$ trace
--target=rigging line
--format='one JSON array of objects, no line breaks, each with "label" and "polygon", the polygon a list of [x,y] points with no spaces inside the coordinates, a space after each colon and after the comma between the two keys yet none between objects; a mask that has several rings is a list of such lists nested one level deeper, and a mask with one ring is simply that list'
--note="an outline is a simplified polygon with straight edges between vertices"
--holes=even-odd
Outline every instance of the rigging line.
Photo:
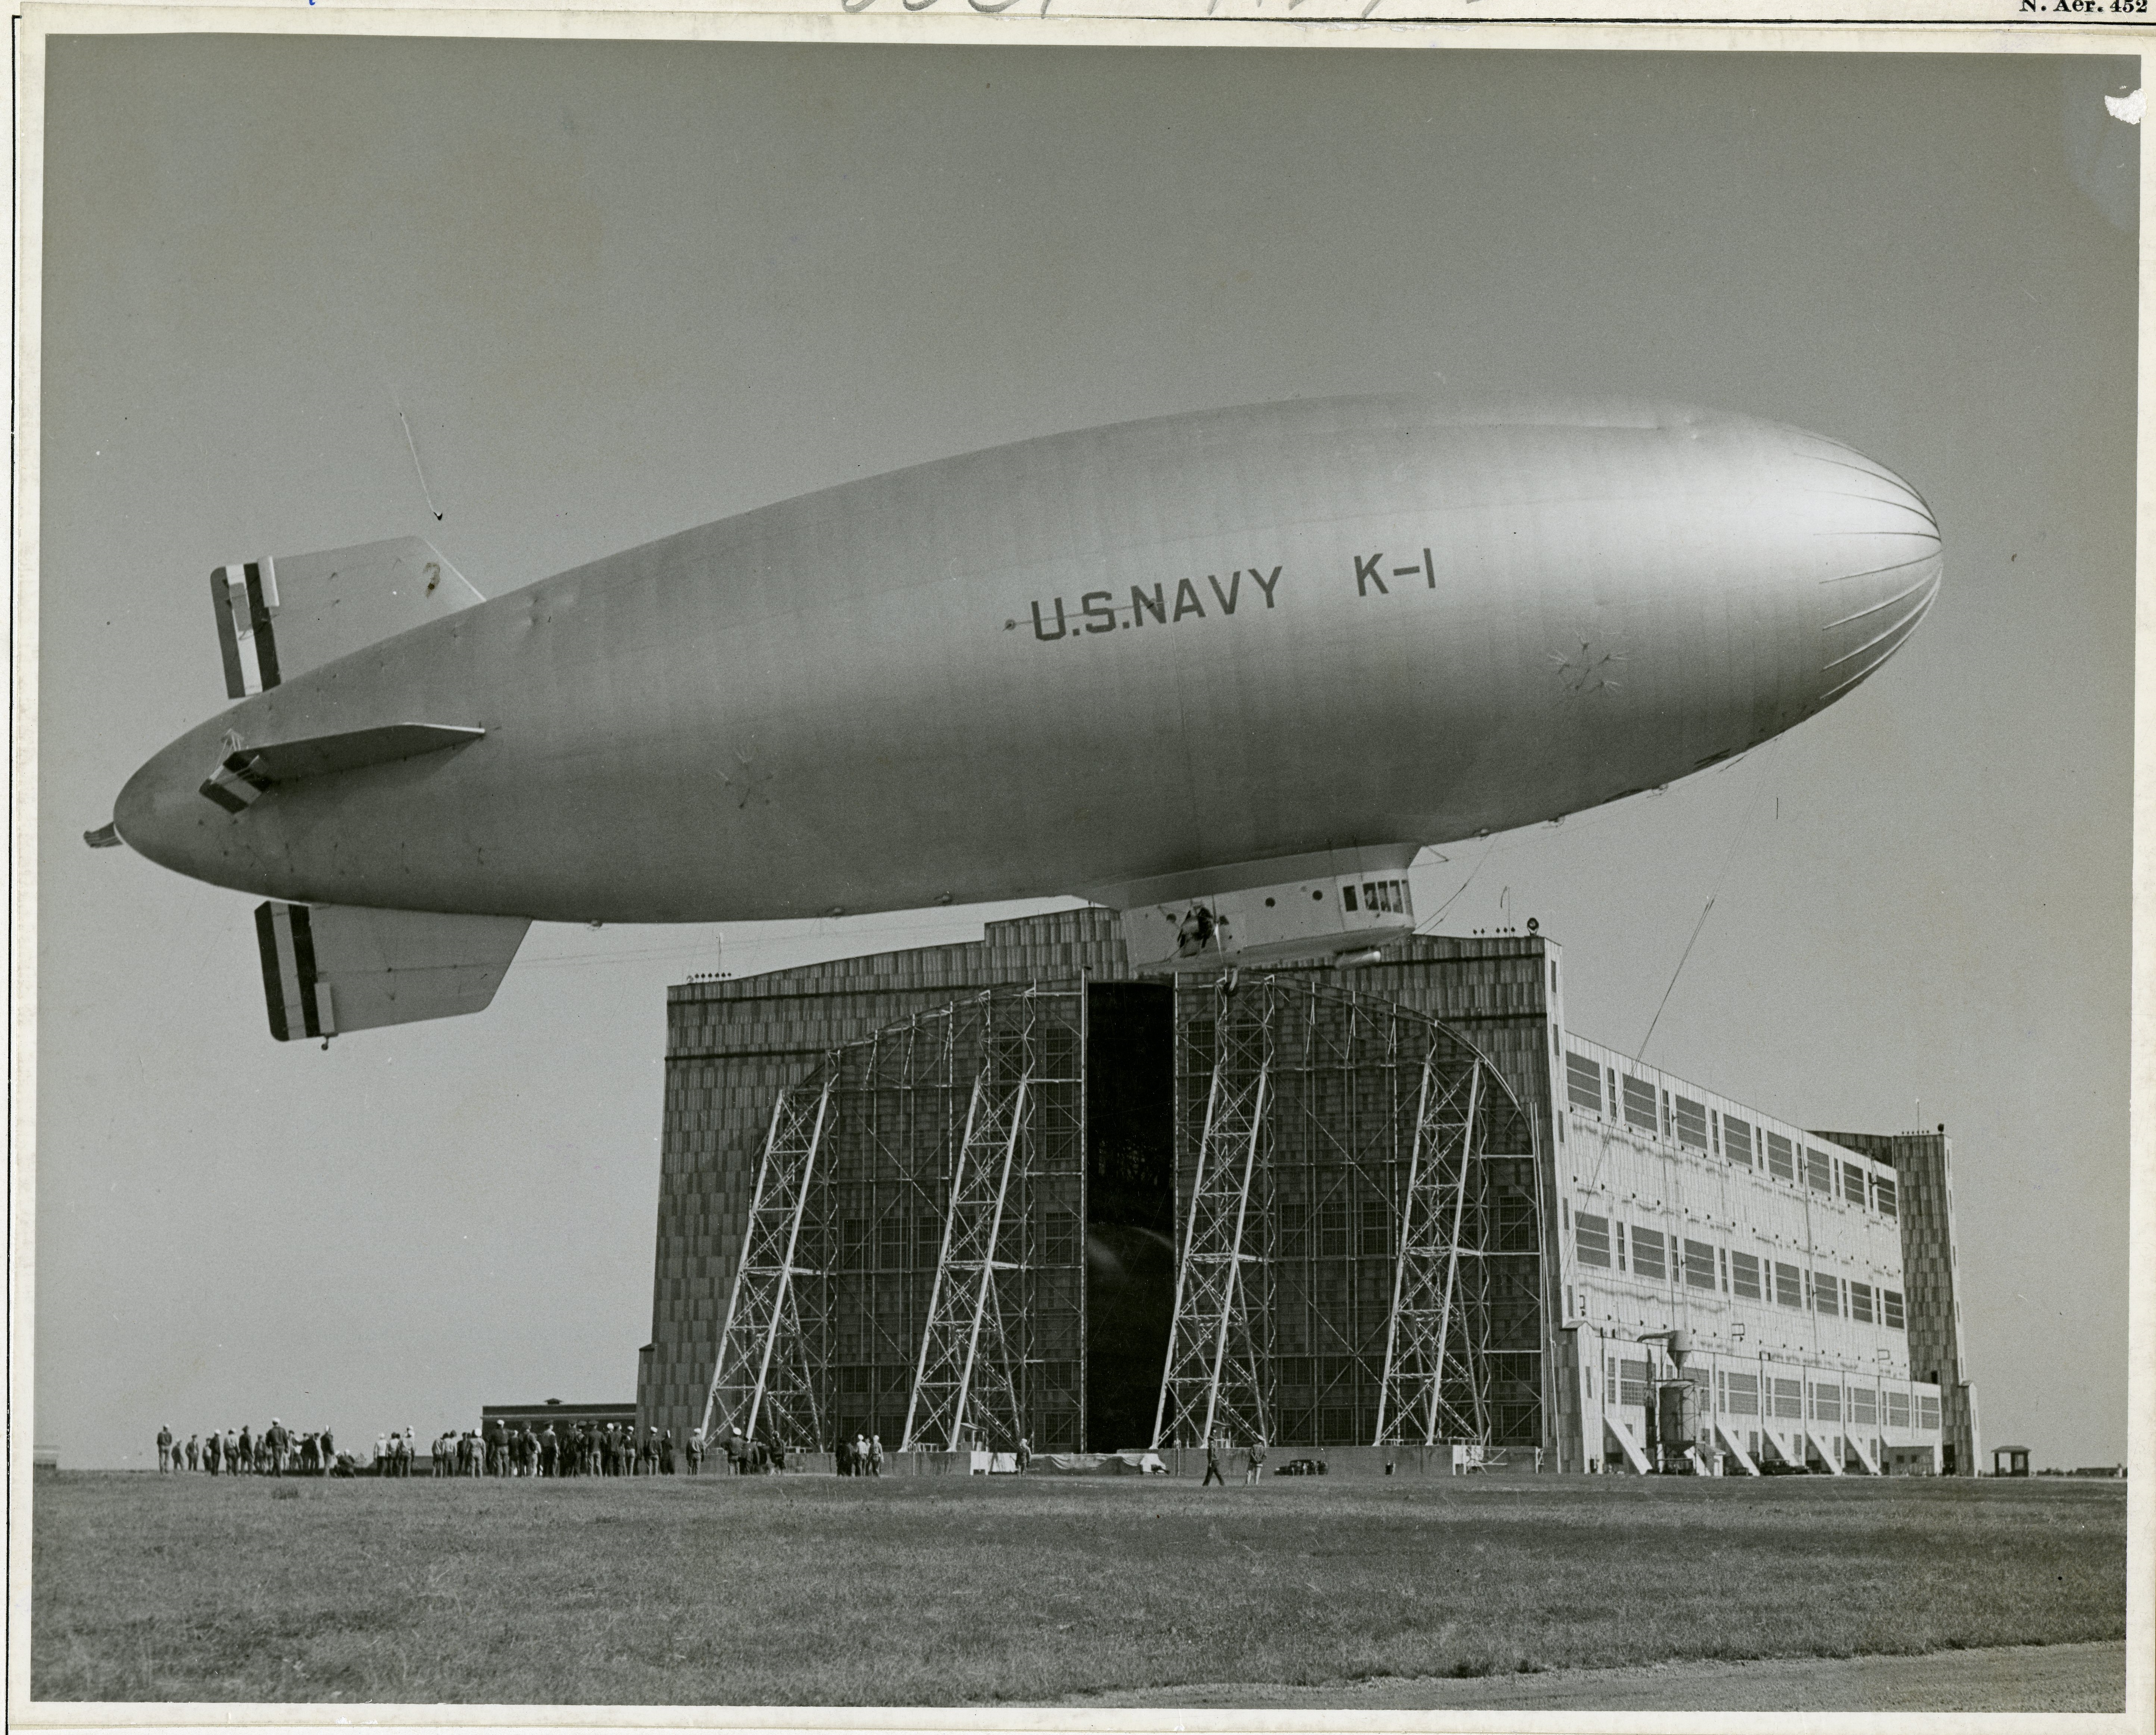
[{"label": "rigging line", "polygon": [[400,404],[397,412],[424,497],[429,509],[438,523],[443,520],[444,515],[435,506],[424,474],[411,430]]},{"label": "rigging line", "polygon": [[1432,927],[1471,884],[1496,848],[1496,839],[1493,836],[1487,843],[1482,855],[1459,888],[1414,931],[1418,936],[1426,935]]},{"label": "rigging line", "polygon": [[1778,737],[1763,758],[1762,773],[1698,919],[1634,1059],[1643,1065],[1645,1050],[1689,958],[1753,819],[1774,764],[1781,738]]}]

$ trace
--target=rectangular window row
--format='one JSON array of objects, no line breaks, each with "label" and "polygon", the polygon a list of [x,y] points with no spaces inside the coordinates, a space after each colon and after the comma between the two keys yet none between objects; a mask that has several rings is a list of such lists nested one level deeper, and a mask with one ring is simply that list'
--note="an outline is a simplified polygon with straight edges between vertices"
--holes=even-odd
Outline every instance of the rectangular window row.
[{"label": "rectangular window row", "polygon": [[[1810,1419],[1868,1428],[1881,1424],[1905,1429],[1911,1424],[1912,1406],[1908,1392],[1889,1389],[1883,1394],[1873,1386],[1824,1380],[1810,1386]],[[1760,1415],[1763,1399],[1767,1414],[1776,1419],[1802,1420],[1804,1414],[1804,1381],[1799,1379],[1723,1371],[1717,1375],[1716,1389],[1720,1413],[1737,1416]],[[1939,1399],[1934,1395],[1919,1394],[1914,1411],[1919,1426],[1928,1430],[1938,1427]]]},{"label": "rectangular window row", "polygon": [[[1363,882],[1360,887],[1361,902],[1370,912],[1409,914],[1408,888],[1405,880]],[[1358,911],[1358,886],[1352,884],[1342,885],[1342,894],[1345,910],[1351,914]]]},{"label": "rectangular window row", "polygon": [[1816,1270],[1808,1272],[1797,1265],[1734,1250],[1726,1251],[1726,1264],[1712,1244],[1666,1236],[1659,1230],[1616,1222],[1602,1214],[1572,1212],[1574,1256],[1580,1265],[1624,1270],[1645,1281],[1667,1281],[1671,1259],[1678,1258],[1686,1286],[1712,1291],[1726,1281],[1728,1292],[1738,1299],[1771,1301],[1785,1307],[1905,1330],[1903,1296],[1899,1293]]},{"label": "rectangular window row", "polygon": [[1897,1217],[1897,1192],[1892,1179],[1870,1174],[1864,1166],[1804,1145],[1733,1116],[1710,1111],[1704,1103],[1679,1094],[1659,1093],[1656,1086],[1568,1050],[1565,1053],[1566,1100],[1573,1108],[1622,1120],[1626,1126],[1659,1136],[1667,1135],[1690,1149],[1712,1153],[1718,1145],[1725,1161],[1749,1168],[1763,1161],[1767,1172],[1776,1178],[1878,1211],[1890,1219]]}]

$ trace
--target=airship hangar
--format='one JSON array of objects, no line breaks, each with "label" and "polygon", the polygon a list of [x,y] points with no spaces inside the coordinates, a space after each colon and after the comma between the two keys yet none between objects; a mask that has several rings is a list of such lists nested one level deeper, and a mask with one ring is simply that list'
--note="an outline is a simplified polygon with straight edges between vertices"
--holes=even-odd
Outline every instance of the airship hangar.
[{"label": "airship hangar", "polygon": [[[799,1452],[865,1434],[917,1450],[1168,1450],[1218,1440],[1320,1452],[1337,1468],[1466,1464],[1556,1473],[1975,1474],[1979,1425],[1955,1293],[1950,1150],[1944,1131],[1883,1134],[1807,1129],[1585,1039],[1565,1023],[1563,948],[1541,933],[1394,939],[1364,963],[1173,973],[1135,969],[1116,911],[1091,907],[988,925],[981,942],[883,953],[670,989],[652,1337],[639,1365],[639,1419],[677,1433],[737,1427]],[[1406,910],[1405,875],[1328,889]]]}]

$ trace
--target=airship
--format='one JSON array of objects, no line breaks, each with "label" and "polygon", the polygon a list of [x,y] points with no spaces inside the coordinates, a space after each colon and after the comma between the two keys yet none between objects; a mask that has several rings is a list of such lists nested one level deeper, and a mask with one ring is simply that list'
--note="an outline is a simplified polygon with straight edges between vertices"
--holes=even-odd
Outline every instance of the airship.
[{"label": "airship", "polygon": [[1071,894],[1117,910],[1137,967],[1209,970],[1312,957],[1353,962],[1414,928],[1407,867],[1423,847],[1562,817],[1702,773],[1849,695],[1906,641],[1937,596],[1943,556],[1933,513],[1907,482],[1838,440],[1744,415],[1661,403],[1578,403],[1480,408],[1386,396],[1250,405],[1040,437],[831,487],[656,540],[488,599],[419,538],[218,566],[208,590],[229,706],[157,752],[126,783],[93,844],[122,844],[177,873],[261,898],[255,922],[271,1034],[287,1040],[477,1010],[490,1002],[531,921],[737,923]]}]

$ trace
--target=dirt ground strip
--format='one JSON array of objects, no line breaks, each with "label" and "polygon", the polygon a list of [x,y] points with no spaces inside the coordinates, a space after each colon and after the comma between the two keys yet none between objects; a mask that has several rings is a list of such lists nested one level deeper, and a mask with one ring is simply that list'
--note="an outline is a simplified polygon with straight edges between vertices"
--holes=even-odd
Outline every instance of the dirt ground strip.
[{"label": "dirt ground strip", "polygon": [[1271,1683],[1200,1684],[1077,1697],[1063,1702],[1101,1707],[1368,1711],[1438,1709],[1875,1712],[2121,1712],[2125,1709],[2126,1654],[2122,1641],[1952,1651],[1924,1655],[1674,1663],[1612,1669],[1568,1670],[1463,1680],[1386,1677],[1301,1688]]}]

